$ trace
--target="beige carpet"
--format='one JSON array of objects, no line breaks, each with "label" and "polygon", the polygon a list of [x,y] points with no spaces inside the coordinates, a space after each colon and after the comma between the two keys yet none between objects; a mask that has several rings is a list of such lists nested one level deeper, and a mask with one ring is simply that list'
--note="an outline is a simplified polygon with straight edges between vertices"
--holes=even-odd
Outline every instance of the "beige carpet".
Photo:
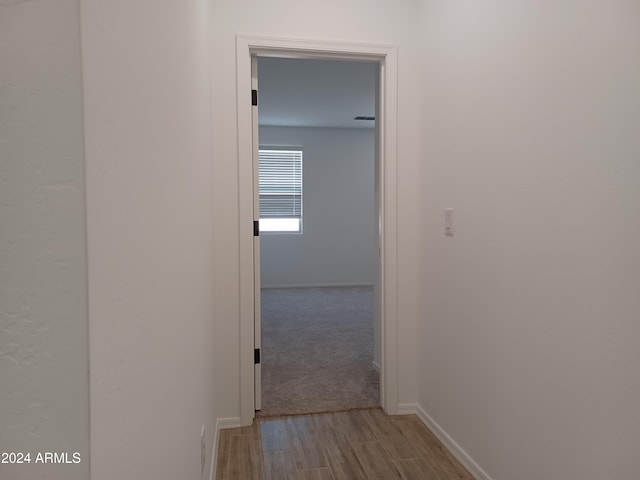
[{"label": "beige carpet", "polygon": [[379,406],[379,373],[372,367],[373,353],[373,289],[369,287],[330,287],[316,288],[262,289],[262,381],[263,403],[259,416],[308,413],[372,407]]}]

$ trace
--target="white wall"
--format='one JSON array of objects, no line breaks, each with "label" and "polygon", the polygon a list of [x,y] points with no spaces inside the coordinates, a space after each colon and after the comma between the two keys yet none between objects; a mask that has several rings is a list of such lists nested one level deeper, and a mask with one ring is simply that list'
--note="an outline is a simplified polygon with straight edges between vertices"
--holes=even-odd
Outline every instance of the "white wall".
[{"label": "white wall", "polygon": [[[0,452],[32,452],[32,463],[28,465],[0,465],[0,476],[3,480],[52,479],[86,480],[89,470],[89,422],[84,184],[79,12],[77,0],[57,0],[46,2],[0,2],[0,169]],[[36,453],[40,451],[80,453],[81,464],[68,465],[35,465]]]},{"label": "white wall", "polygon": [[[640,6],[624,0],[572,2],[500,1],[458,2],[434,0],[425,3],[423,51],[426,73],[424,192],[424,244],[419,403],[495,480],[625,479],[640,478],[640,321],[640,49]],[[456,235],[451,239],[443,234],[443,208],[455,207]]]},{"label": "white wall", "polygon": [[[91,392],[91,479],[187,479],[208,478],[215,421],[219,414],[214,386],[214,341],[212,232],[213,228],[212,195],[208,2],[204,0],[130,1],[82,0],[85,95],[88,229]],[[201,476],[200,457],[201,425],[205,424],[207,464]]]},{"label": "white wall", "polygon": [[259,133],[261,145],[284,146],[299,146],[303,148],[303,234],[261,234],[261,279],[263,287],[284,286],[374,284],[377,258],[374,250],[376,221],[374,203],[374,133],[373,129],[276,127],[262,126]]},{"label": "white wall", "polygon": [[399,178],[402,185],[398,198],[399,260],[399,333],[401,346],[399,396],[401,403],[416,402],[415,339],[415,322],[418,302],[416,288],[418,268],[414,255],[419,245],[415,220],[419,207],[415,202],[419,183],[418,172],[420,137],[420,105],[415,99],[420,87],[418,52],[415,44],[418,22],[415,2],[410,0],[394,2],[361,0],[346,2],[335,0],[314,3],[283,0],[264,2],[253,0],[220,0],[212,3],[212,39],[214,64],[213,87],[214,210],[217,228],[214,234],[215,255],[217,268],[215,296],[217,325],[216,362],[224,389],[220,406],[223,416],[234,418],[239,416],[238,320],[239,316],[238,293],[238,206],[235,200],[238,195],[235,54],[236,34],[247,34],[294,38],[322,39],[397,44],[399,48],[399,117],[398,146]]}]

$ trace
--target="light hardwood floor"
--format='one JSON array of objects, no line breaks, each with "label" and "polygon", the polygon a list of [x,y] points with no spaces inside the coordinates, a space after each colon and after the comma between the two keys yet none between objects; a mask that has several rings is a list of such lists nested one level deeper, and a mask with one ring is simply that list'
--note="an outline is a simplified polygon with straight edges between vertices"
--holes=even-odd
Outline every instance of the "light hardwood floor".
[{"label": "light hardwood floor", "polygon": [[472,480],[474,479],[415,415],[388,416],[380,409],[370,409],[274,418],[256,419],[251,427],[222,430],[220,434],[216,480],[394,480]]}]

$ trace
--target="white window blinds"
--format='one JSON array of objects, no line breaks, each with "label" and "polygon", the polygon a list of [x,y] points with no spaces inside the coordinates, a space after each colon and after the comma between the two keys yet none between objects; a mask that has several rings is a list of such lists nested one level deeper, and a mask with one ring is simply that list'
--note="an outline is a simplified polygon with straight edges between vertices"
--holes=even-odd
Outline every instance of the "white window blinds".
[{"label": "white window blinds", "polygon": [[302,150],[298,149],[259,149],[259,196],[260,218],[298,219],[298,225],[302,217]]}]

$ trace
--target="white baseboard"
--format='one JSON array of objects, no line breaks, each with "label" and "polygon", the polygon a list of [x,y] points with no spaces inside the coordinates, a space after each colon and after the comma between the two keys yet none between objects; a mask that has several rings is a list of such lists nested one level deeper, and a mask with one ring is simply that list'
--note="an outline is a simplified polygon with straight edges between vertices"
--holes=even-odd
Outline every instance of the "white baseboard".
[{"label": "white baseboard", "polygon": [[261,289],[289,288],[312,288],[335,287],[373,287],[375,284],[366,282],[362,283],[359,283],[334,283],[312,284],[275,284],[277,285],[265,284],[261,285]]},{"label": "white baseboard", "polygon": [[230,418],[217,418],[211,455],[211,467],[209,479],[211,480],[215,480],[215,476],[217,467],[217,459],[218,448],[219,442],[220,430],[225,429],[232,428],[236,428],[241,426],[241,422],[239,417],[234,417]]},{"label": "white baseboard", "polygon": [[397,414],[399,415],[403,415],[416,414],[417,412],[417,404],[415,403],[406,403],[404,404],[399,404]]},{"label": "white baseboard", "polygon": [[475,480],[493,480],[462,448],[418,403],[416,406],[417,409],[416,414],[427,427],[471,474]]},{"label": "white baseboard", "polygon": [[373,362],[372,360],[372,367],[379,373],[381,372],[381,368],[379,364],[374,360]]},{"label": "white baseboard", "polygon": [[232,428],[238,428],[242,426],[241,421],[239,417],[232,417],[228,418],[221,418],[217,420],[216,429],[222,430]]}]

